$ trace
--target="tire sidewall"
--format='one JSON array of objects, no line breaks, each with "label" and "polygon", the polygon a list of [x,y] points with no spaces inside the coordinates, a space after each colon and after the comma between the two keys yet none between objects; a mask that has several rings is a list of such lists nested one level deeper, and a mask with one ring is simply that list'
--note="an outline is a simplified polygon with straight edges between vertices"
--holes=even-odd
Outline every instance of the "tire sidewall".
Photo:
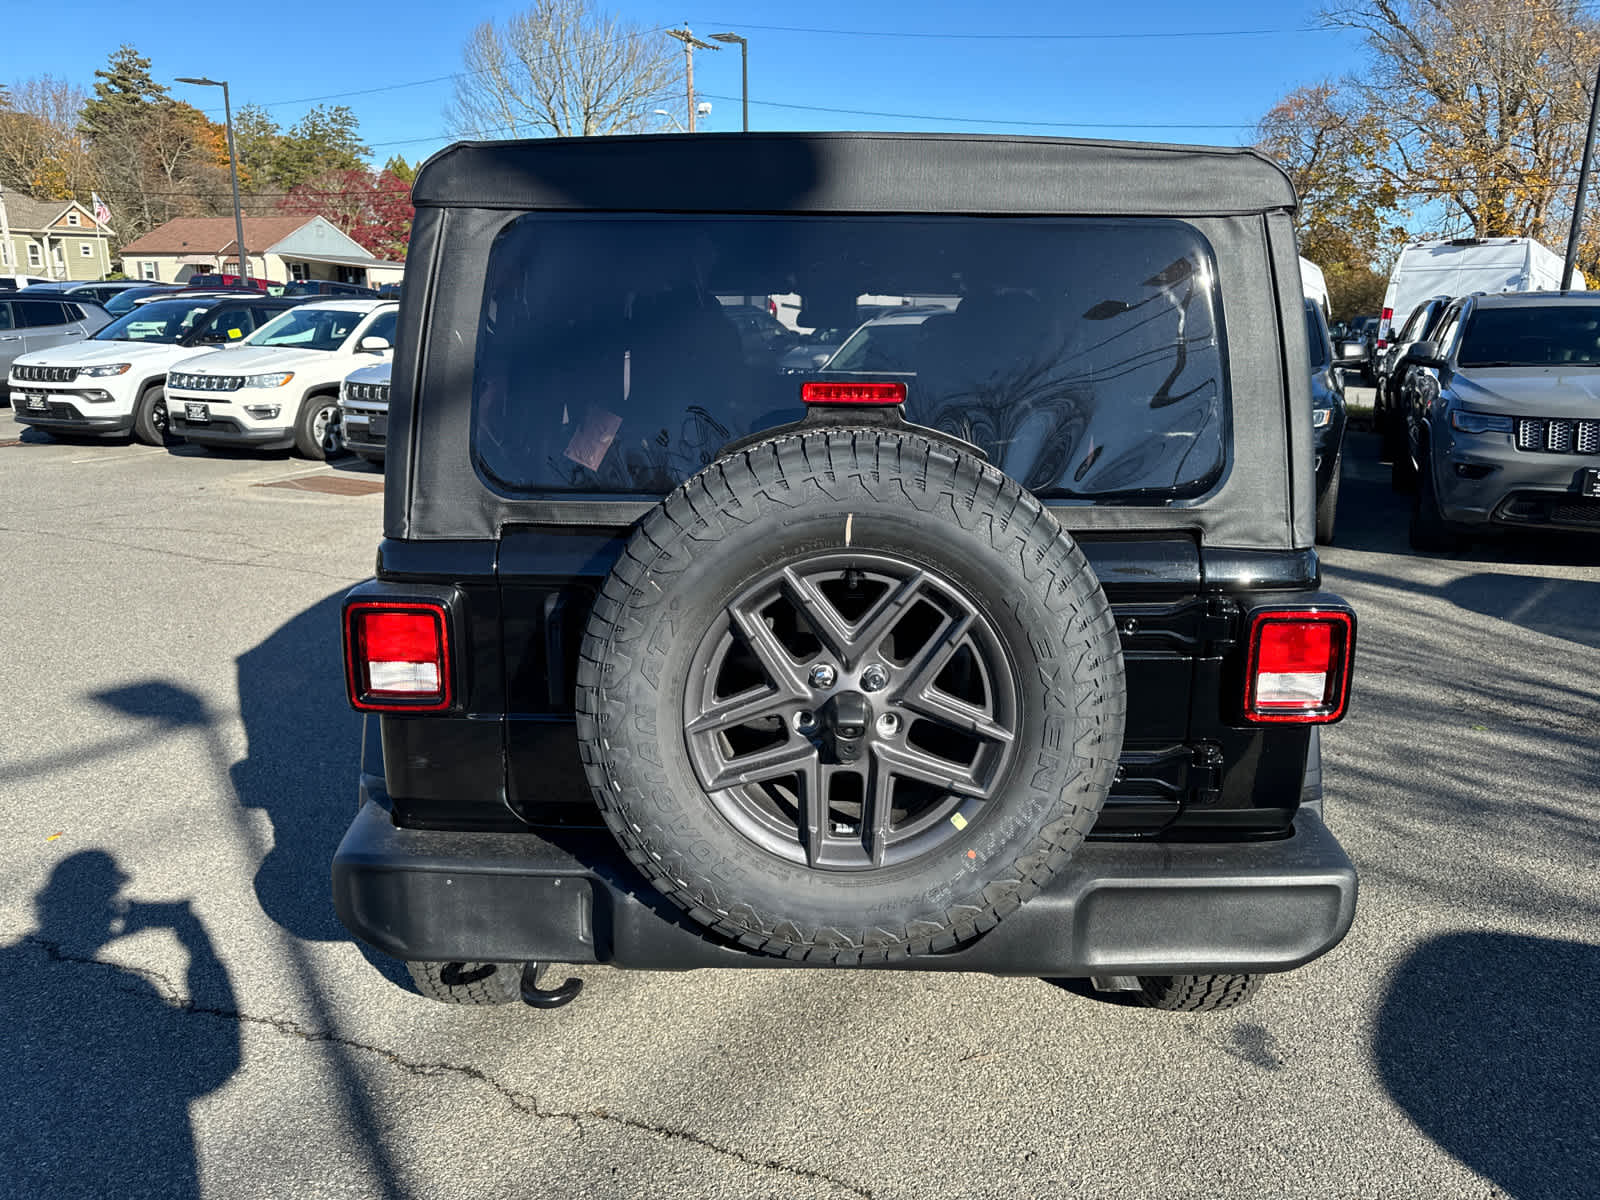
[{"label": "tire sidewall", "polygon": [[314,429],[315,416],[322,409],[337,409],[337,397],[323,394],[304,397],[301,401],[295,422],[295,448],[302,457],[315,460],[325,460],[327,456]]}]

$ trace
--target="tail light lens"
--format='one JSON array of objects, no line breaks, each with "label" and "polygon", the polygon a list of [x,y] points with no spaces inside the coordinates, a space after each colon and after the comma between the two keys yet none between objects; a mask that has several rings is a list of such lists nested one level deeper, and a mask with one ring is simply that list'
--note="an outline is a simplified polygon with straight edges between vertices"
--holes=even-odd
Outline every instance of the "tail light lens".
[{"label": "tail light lens", "polygon": [[808,405],[897,405],[905,402],[907,394],[906,383],[899,381],[851,381],[845,382],[823,381],[809,381],[802,384],[802,401]]},{"label": "tail light lens", "polygon": [[443,604],[369,601],[350,604],[345,611],[345,644],[349,698],[354,709],[365,711],[397,712],[438,711],[449,707],[452,701],[448,624]]},{"label": "tail light lens", "polygon": [[1249,656],[1245,686],[1244,717],[1250,722],[1324,724],[1340,720],[1347,706],[1354,635],[1354,616],[1344,611],[1295,610],[1258,612],[1250,621]]},{"label": "tail light lens", "polygon": [[1381,312],[1376,343],[1378,348],[1386,348],[1388,335],[1391,331],[1391,325],[1394,312],[1392,308],[1384,307]]}]

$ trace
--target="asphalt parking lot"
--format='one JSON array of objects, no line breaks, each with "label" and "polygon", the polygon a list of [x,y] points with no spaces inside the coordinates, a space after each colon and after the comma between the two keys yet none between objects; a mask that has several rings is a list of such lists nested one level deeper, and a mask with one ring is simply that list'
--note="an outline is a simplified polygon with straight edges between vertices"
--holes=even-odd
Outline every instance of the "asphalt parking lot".
[{"label": "asphalt parking lot", "polygon": [[47,442],[0,416],[0,600],[9,630],[0,666],[7,719],[0,737],[0,929],[1,1193],[22,1196],[738,1197],[1571,1196],[1591,1193],[1600,1147],[1593,1088],[1600,1066],[1600,829],[1596,821],[1600,556],[1583,542],[1516,541],[1433,558],[1413,555],[1370,434],[1348,441],[1337,544],[1323,554],[1326,585],[1355,603],[1361,624],[1354,700],[1348,720],[1324,734],[1329,821],[1363,874],[1359,916],[1344,944],[1230,1014],[1173,1015],[1126,1007],[1045,982],[936,974],[784,971],[645,975],[584,969],[585,994],[567,1009],[452,1010],[417,997],[345,936],[328,904],[327,863],[353,809],[358,720],[344,705],[337,614],[341,593],[370,570],[381,523],[378,475],[287,458]]}]

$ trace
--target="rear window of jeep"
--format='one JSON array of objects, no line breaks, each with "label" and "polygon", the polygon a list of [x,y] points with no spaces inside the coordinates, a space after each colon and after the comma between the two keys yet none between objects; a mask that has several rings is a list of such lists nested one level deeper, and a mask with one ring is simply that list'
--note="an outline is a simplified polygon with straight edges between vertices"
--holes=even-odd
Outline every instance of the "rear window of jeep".
[{"label": "rear window of jeep", "polygon": [[1228,393],[1222,318],[1211,249],[1195,228],[1174,220],[774,216],[527,215],[510,222],[493,243],[477,339],[471,443],[479,471],[498,489],[514,495],[654,495],[666,492],[710,462],[725,442],[800,418],[800,385],[807,379],[894,379],[907,383],[907,418],[975,442],[1006,473],[1047,499],[1190,498],[1210,490],[1222,477],[1227,455]]}]

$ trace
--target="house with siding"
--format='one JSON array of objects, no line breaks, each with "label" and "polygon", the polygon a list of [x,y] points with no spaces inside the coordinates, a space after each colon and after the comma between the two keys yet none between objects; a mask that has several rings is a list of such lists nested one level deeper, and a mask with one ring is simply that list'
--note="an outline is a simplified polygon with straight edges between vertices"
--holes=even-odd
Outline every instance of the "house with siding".
[{"label": "house with siding", "polygon": [[233,217],[175,218],[121,248],[123,272],[130,277],[179,284],[198,274],[240,274],[282,282],[297,280],[328,280],[372,286],[401,280],[404,264],[380,260],[322,216],[292,216],[244,217],[248,269],[241,273]]},{"label": "house with siding", "polygon": [[96,221],[90,208],[74,200],[38,200],[9,190],[0,192],[0,274],[20,273],[45,276],[57,280],[99,280],[111,272],[111,228]]}]

